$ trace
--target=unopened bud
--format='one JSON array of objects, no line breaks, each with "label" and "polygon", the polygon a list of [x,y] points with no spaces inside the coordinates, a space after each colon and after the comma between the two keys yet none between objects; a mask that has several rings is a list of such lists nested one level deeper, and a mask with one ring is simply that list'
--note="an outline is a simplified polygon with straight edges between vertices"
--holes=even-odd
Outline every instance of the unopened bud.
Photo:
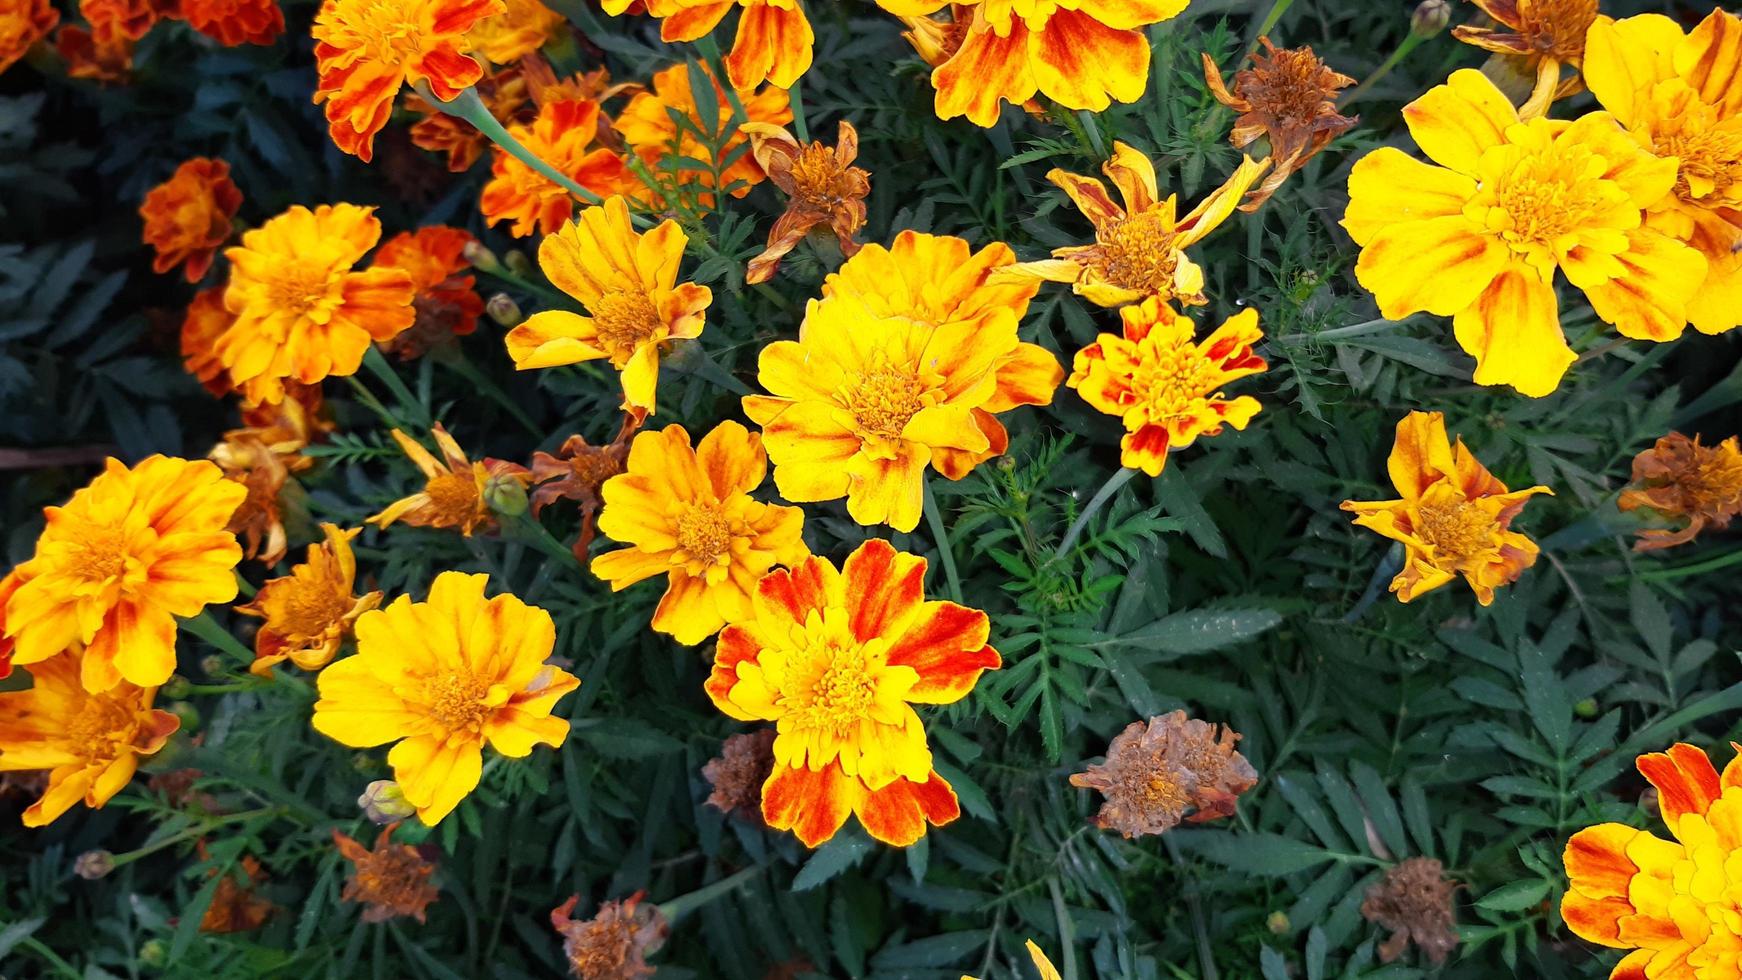
[{"label": "unopened bud", "polygon": [[180,720],[180,727],[182,731],[190,731],[196,729],[201,723],[201,716],[197,708],[185,701],[177,701],[170,704],[166,709]]},{"label": "unopened bud", "polygon": [[490,297],[486,304],[486,312],[492,320],[504,327],[514,327],[521,323],[524,317],[520,309],[513,299],[504,293],[497,293]]},{"label": "unopened bud", "polygon": [[224,671],[224,662],[222,656],[215,654],[211,654],[201,659],[200,666],[203,673],[209,677],[216,677]]},{"label": "unopened bud", "polygon": [[1451,15],[1451,6],[1448,0],[1423,0],[1414,10],[1411,17],[1411,30],[1414,35],[1423,39],[1430,39],[1441,33],[1448,25]]},{"label": "unopened bud", "polygon": [[1283,935],[1289,932],[1292,926],[1289,918],[1284,912],[1274,911],[1266,918],[1266,928],[1274,935]]},{"label": "unopened bud", "polygon": [[357,802],[367,818],[375,824],[382,825],[407,818],[415,813],[415,808],[405,798],[400,786],[392,780],[377,780],[368,784]]},{"label": "unopened bud", "polygon": [[168,946],[162,939],[151,939],[141,945],[138,956],[139,962],[147,967],[162,967],[168,960]]},{"label": "unopened bud", "polygon": [[184,699],[191,693],[191,684],[188,679],[179,674],[174,674],[160,687],[160,692],[164,697],[172,699]]},{"label": "unopened bud", "polygon": [[1586,698],[1576,703],[1574,708],[1576,715],[1581,718],[1588,719],[1594,718],[1599,714],[1600,708],[1599,704],[1595,698]]},{"label": "unopened bud", "polygon": [[375,768],[376,764],[376,760],[368,753],[364,752],[357,752],[352,755],[351,762],[352,768],[358,772],[367,772]]},{"label": "unopened bud", "polygon": [[534,266],[531,260],[524,252],[517,250],[509,250],[504,257],[504,262],[510,271],[523,278],[530,278],[535,272]]},{"label": "unopened bud", "polygon": [[511,475],[493,476],[486,484],[483,493],[484,501],[494,513],[502,517],[511,518],[519,517],[528,511],[528,497],[523,480]]},{"label": "unopened bud", "polygon": [[111,873],[115,867],[114,855],[106,850],[92,850],[80,854],[75,860],[74,871],[80,877],[87,880],[101,879]]},{"label": "unopened bud", "polygon": [[501,271],[502,265],[495,254],[480,242],[474,240],[468,242],[462,249],[462,257],[472,266],[481,271],[489,273],[496,273]]}]

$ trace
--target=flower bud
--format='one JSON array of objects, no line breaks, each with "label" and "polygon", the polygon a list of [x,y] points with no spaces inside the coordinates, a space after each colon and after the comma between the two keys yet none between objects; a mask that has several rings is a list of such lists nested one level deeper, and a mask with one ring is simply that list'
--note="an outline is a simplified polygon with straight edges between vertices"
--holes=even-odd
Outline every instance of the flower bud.
[{"label": "flower bud", "polygon": [[1414,35],[1425,40],[1433,38],[1442,32],[1448,24],[1451,16],[1451,6],[1448,0],[1423,0],[1415,9],[1411,17],[1411,30]]},{"label": "flower bud", "polygon": [[522,322],[524,318],[521,310],[511,297],[504,293],[497,293],[490,297],[486,304],[486,312],[492,320],[504,327],[512,328]]},{"label": "flower bud", "polygon": [[200,668],[207,677],[216,677],[223,673],[225,669],[223,656],[216,654],[210,654],[200,659]]},{"label": "flower bud", "polygon": [[512,475],[492,476],[487,482],[483,492],[484,501],[496,515],[506,518],[516,518],[528,512],[528,496],[524,484],[520,478]]},{"label": "flower bud", "polygon": [[75,860],[74,871],[80,877],[87,880],[95,880],[105,877],[115,869],[114,855],[108,850],[91,850],[80,854]]},{"label": "flower bud", "polygon": [[162,939],[151,939],[141,945],[138,956],[139,962],[143,965],[150,967],[160,967],[166,964],[168,960],[168,946]]},{"label": "flower bud", "polygon": [[1266,918],[1266,928],[1274,935],[1286,935],[1292,927],[1291,921],[1283,911],[1274,911]]},{"label": "flower bud", "polygon": [[511,272],[523,278],[529,278],[534,274],[535,270],[532,262],[524,252],[517,250],[511,250],[504,255],[504,263]]},{"label": "flower bud", "polygon": [[1579,717],[1585,719],[1595,718],[1600,713],[1600,706],[1596,698],[1586,698],[1576,703],[1574,707],[1575,714]]},{"label": "flower bud", "polygon": [[357,802],[367,818],[375,824],[382,825],[406,818],[415,813],[415,808],[405,798],[400,786],[392,780],[377,780],[368,784]]},{"label": "flower bud", "polygon": [[472,267],[487,273],[496,273],[501,271],[502,265],[495,254],[479,241],[473,240],[466,243],[462,250],[462,256]]},{"label": "flower bud", "polygon": [[179,674],[173,674],[162,686],[159,693],[166,698],[175,699],[183,699],[190,695],[192,686],[188,679]]},{"label": "flower bud", "polygon": [[198,728],[202,720],[201,716],[197,708],[185,701],[177,701],[168,705],[167,710],[180,720],[180,729],[185,732]]}]

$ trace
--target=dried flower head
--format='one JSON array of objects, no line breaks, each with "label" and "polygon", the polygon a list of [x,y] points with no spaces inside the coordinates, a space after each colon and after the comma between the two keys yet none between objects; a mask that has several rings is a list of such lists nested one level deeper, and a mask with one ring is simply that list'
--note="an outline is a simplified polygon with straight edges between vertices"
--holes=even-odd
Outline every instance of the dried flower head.
[{"label": "dried flower head", "polygon": [[[252,931],[261,927],[278,908],[275,904],[257,893],[257,887],[266,880],[267,876],[257,860],[252,855],[244,855],[238,863],[240,872],[247,884],[240,883],[234,871],[223,871],[210,903],[200,922],[199,931],[203,933],[230,933]],[[214,868],[207,876],[219,874],[221,870]],[[203,842],[200,847],[202,857],[206,856]]]},{"label": "dried flower head", "polygon": [[1673,431],[1636,456],[1632,466],[1632,486],[1621,494],[1617,505],[1623,512],[1645,507],[1669,518],[1688,522],[1677,530],[1640,529],[1635,551],[1657,550],[1687,543],[1707,528],[1723,529],[1742,512],[1742,446],[1734,435],[1715,446],[1700,446],[1698,435],[1692,439]]},{"label": "dried flower head", "polygon": [[776,729],[769,728],[750,733],[730,736],[724,741],[720,755],[704,765],[702,774],[714,789],[706,802],[722,812],[760,823],[762,787],[772,773],[774,765],[773,744],[777,735]]},{"label": "dried flower head", "polygon": [[617,434],[610,443],[594,447],[581,435],[570,435],[554,455],[540,451],[533,454],[530,470],[532,482],[535,486],[529,498],[535,517],[548,505],[560,499],[574,500],[580,507],[581,524],[573,549],[577,559],[584,561],[596,531],[596,518],[603,503],[600,491],[604,482],[624,471],[632,437],[645,420],[645,412],[631,411],[625,413]]},{"label": "dried flower head", "polygon": [[1259,38],[1265,52],[1252,54],[1253,67],[1236,72],[1232,94],[1225,86],[1220,71],[1207,53],[1202,55],[1205,79],[1215,99],[1239,113],[1229,137],[1233,147],[1243,148],[1262,137],[1269,139],[1274,167],[1263,183],[1249,194],[1239,210],[1253,212],[1278,189],[1285,179],[1326,147],[1330,141],[1356,124],[1357,118],[1341,116],[1336,109],[1336,92],[1354,83],[1353,79],[1330,69],[1308,46],[1291,49],[1277,49],[1267,36]]},{"label": "dried flower head", "polygon": [[1257,774],[1244,757],[1233,748],[1240,735],[1224,727],[1188,717],[1178,710],[1129,725],[1109,746],[1106,762],[1070,777],[1071,785],[1100,791],[1107,799],[1092,822],[1103,829],[1117,830],[1127,838],[1162,833],[1186,819],[1196,823],[1233,814],[1238,796],[1256,785]]},{"label": "dried flower head", "polygon": [[1443,963],[1459,941],[1451,898],[1458,884],[1445,878],[1441,863],[1434,858],[1408,858],[1388,869],[1383,879],[1370,888],[1361,906],[1361,914],[1367,920],[1393,932],[1379,948],[1380,960],[1388,963],[1400,957],[1412,941],[1434,964]]},{"label": "dried flower head", "polygon": [[472,462],[439,422],[431,428],[431,434],[444,457],[440,462],[422,446],[399,430],[392,430],[393,437],[426,479],[424,489],[391,504],[366,522],[385,528],[396,522],[438,528],[457,528],[468,538],[478,526],[493,527],[495,520],[484,494],[486,486],[490,481],[503,479],[526,480],[527,472],[517,465],[494,459]]},{"label": "dried flower head", "polygon": [[563,938],[563,950],[573,975],[584,980],[635,980],[654,975],[654,969],[646,963],[646,957],[661,946],[669,932],[669,924],[656,905],[641,903],[644,893],[638,892],[623,901],[605,901],[593,919],[577,920],[570,917],[580,898],[576,894],[551,912],[551,924]]},{"label": "dried flower head", "polygon": [[267,581],[251,602],[235,607],[236,612],[265,619],[255,637],[256,657],[250,668],[253,673],[269,677],[273,666],[287,659],[303,670],[318,670],[333,659],[359,616],[378,605],[383,595],[378,590],[359,596],[353,595],[356,566],[350,543],[361,529],[343,530],[330,523],[321,524],[325,540],[309,545],[306,562],[292,567],[290,574]]},{"label": "dried flower head", "polygon": [[858,133],[849,121],[840,120],[836,147],[818,141],[802,144],[782,127],[764,123],[745,123],[743,129],[750,134],[752,154],[774,184],[789,197],[787,208],[771,228],[766,249],[749,263],[746,280],[750,284],[766,282],[774,276],[782,259],[817,226],[825,226],[835,234],[842,255],[851,258],[862,246],[854,238],[867,219],[865,199],[870,190],[868,171],[851,165],[858,155]]},{"label": "dried flower head", "polygon": [[399,822],[384,826],[372,851],[335,829],[332,834],[340,853],[353,864],[354,869],[342,892],[343,899],[366,905],[362,917],[365,922],[376,923],[410,915],[421,923],[425,921],[427,907],[439,897],[439,888],[429,880],[437,869],[436,863],[424,857],[417,847],[406,844],[393,844],[390,839]]}]

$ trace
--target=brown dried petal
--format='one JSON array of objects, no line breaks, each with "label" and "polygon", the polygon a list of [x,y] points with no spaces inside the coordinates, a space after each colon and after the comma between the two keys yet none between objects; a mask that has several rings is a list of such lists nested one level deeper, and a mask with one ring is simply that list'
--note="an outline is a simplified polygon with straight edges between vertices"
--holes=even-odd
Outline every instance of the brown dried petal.
[{"label": "brown dried petal", "polygon": [[1379,947],[1381,961],[1395,961],[1412,942],[1435,964],[1443,963],[1459,942],[1452,899],[1458,883],[1446,879],[1440,861],[1428,858],[1409,858],[1390,868],[1382,880],[1370,888],[1360,909],[1365,919],[1391,931],[1392,935]]},{"label": "brown dried petal", "polygon": [[762,787],[773,771],[774,759],[772,748],[777,732],[770,728],[751,733],[734,735],[724,741],[720,756],[708,762],[701,771],[714,790],[706,802],[724,813],[735,814],[744,819],[761,822]]},{"label": "brown dried petal", "polygon": [[1258,774],[1234,747],[1240,736],[1231,730],[1188,717],[1182,710],[1129,725],[1109,746],[1106,762],[1069,777],[1073,786],[1098,790],[1107,798],[1093,822],[1102,829],[1117,830],[1127,838],[1162,833],[1186,819],[1196,823],[1233,814],[1238,796],[1256,784]]}]

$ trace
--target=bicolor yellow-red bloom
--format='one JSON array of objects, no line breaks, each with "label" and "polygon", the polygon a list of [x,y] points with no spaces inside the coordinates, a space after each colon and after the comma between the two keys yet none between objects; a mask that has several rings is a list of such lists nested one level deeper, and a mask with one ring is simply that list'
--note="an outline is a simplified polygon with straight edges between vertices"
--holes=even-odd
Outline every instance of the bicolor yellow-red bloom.
[{"label": "bicolor yellow-red bloom", "polygon": [[216,342],[233,324],[235,317],[224,305],[225,286],[217,286],[197,292],[185,312],[179,337],[184,366],[212,395],[221,396],[233,390],[228,375],[215,350]]},{"label": "bicolor yellow-red bloom", "polygon": [[474,288],[474,277],[463,274],[471,267],[462,252],[475,239],[463,230],[442,224],[398,234],[381,245],[373,264],[379,268],[396,268],[405,271],[411,278],[414,291],[413,307],[415,314],[413,326],[381,344],[384,349],[403,358],[416,357],[452,337],[473,334],[485,304]]},{"label": "bicolor yellow-red bloom", "polygon": [[1512,492],[1474,457],[1459,438],[1454,445],[1448,439],[1442,413],[1413,411],[1397,424],[1395,443],[1388,460],[1389,476],[1402,498],[1377,502],[1343,501],[1341,508],[1356,515],[1354,523],[1405,545],[1405,565],[1389,586],[1405,604],[1462,576],[1483,606],[1493,603],[1495,588],[1513,583],[1535,561],[1540,550],[1534,541],[1509,527],[1531,496],[1554,493],[1545,485]]},{"label": "bicolor yellow-red bloom", "polygon": [[630,547],[602,554],[591,563],[593,573],[610,584],[614,592],[656,575],[666,575],[668,587],[652,619],[652,629],[672,635],[678,642],[693,645],[718,632],[727,622],[741,621],[752,616],[751,597],[758,581],[776,564],[792,566],[809,554],[802,538],[803,513],[799,508],[766,504],[749,496],[763,481],[768,463],[759,438],[737,422],[725,421],[693,447],[687,430],[677,425],[636,435],[631,447],[625,472],[606,481],[602,489],[604,505],[598,524],[603,534]]},{"label": "bicolor yellow-red bloom", "polygon": [[[724,60],[728,76],[735,88],[748,90],[765,81],[789,89],[811,66],[814,34],[800,0],[650,0],[646,12],[661,19],[661,39],[667,43],[694,41],[713,31],[734,7],[742,8],[733,48]],[[607,14],[622,15],[635,0],[603,0],[601,5]]]},{"label": "bicolor yellow-red bloom", "polygon": [[236,607],[236,612],[264,619],[255,637],[256,658],[249,668],[256,674],[269,675],[273,666],[288,659],[302,670],[316,671],[331,662],[359,616],[380,604],[382,593],[375,590],[359,597],[354,594],[356,565],[350,542],[362,529],[343,530],[330,523],[321,524],[325,540],[309,545],[305,563],[293,566],[289,575],[268,580],[250,603]]},{"label": "bicolor yellow-red bloom", "polygon": [[[457,174],[469,170],[491,143],[487,138],[467,121],[441,111],[438,107],[414,93],[407,93],[404,106],[422,117],[411,125],[408,132],[412,143],[420,148],[446,154],[448,170]],[[522,71],[517,67],[488,72],[472,87],[491,115],[505,125],[529,123],[537,112],[528,103],[528,83]]]},{"label": "bicolor yellow-red bloom", "polygon": [[426,83],[438,99],[450,101],[482,77],[483,66],[465,54],[466,33],[483,18],[505,12],[504,0],[324,0],[312,27],[319,80],[313,99],[323,104],[331,136],[338,148],[367,162],[372,159],[373,138],[386,124],[400,89],[407,84]]},{"label": "bicolor yellow-red bloom", "polygon": [[1720,333],[1742,325],[1742,69],[1742,17],[1716,8],[1686,36],[1668,17],[1652,14],[1613,21],[1603,16],[1592,26],[1587,39],[1584,74],[1587,84],[1600,103],[1659,159],[1676,163],[1674,191],[1647,208],[1646,225],[1697,249],[1707,260],[1707,274],[1687,303],[1687,319],[1702,333]]},{"label": "bicolor yellow-red bloom", "polygon": [[1201,436],[1218,436],[1226,424],[1242,431],[1262,407],[1251,395],[1228,399],[1221,389],[1231,381],[1267,370],[1267,363],[1253,351],[1262,338],[1256,310],[1247,309],[1227,320],[1200,343],[1195,340],[1195,324],[1162,301],[1152,298],[1122,309],[1122,335],[1100,334],[1095,342],[1077,353],[1067,384],[1095,409],[1121,418],[1127,433],[1121,440],[1121,464],[1155,477],[1163,471],[1169,452],[1190,446]]},{"label": "bicolor yellow-red bloom", "polygon": [[468,51],[482,56],[497,65],[510,65],[541,48],[566,21],[564,17],[537,0],[505,0],[506,9],[499,13],[479,19],[465,34],[464,44]]},{"label": "bicolor yellow-red bloom", "polygon": [[868,171],[852,165],[858,154],[858,133],[851,123],[843,119],[839,123],[837,143],[833,148],[818,140],[802,145],[783,128],[761,123],[745,123],[741,128],[751,136],[751,152],[770,179],[788,198],[787,207],[770,230],[767,248],[748,263],[746,280],[750,285],[771,280],[784,257],[815,228],[825,226],[833,232],[843,257],[851,258],[862,247],[855,237],[867,218],[865,199],[870,190]]},{"label": "bicolor yellow-red bloom", "polygon": [[15,642],[15,663],[38,663],[79,643],[87,645],[81,664],[84,685],[92,692],[108,691],[124,681],[143,687],[160,686],[175,669],[176,617],[196,616],[207,604],[231,602],[238,592],[233,570],[243,553],[225,524],[247,493],[211,463],[153,455],[130,469],[113,458],[88,486],[77,491],[65,506],[44,508],[47,522],[32,558],[16,568],[21,583],[6,605],[5,625]]},{"label": "bicolor yellow-red bloom", "polygon": [[314,707],[313,728],[347,746],[370,747],[396,742],[387,757],[397,783],[423,823],[434,826],[479,784],[485,743],[505,757],[524,758],[539,744],[561,747],[570,729],[566,719],[550,716],[557,702],[580,685],[574,675],[546,663],[555,642],[555,628],[549,613],[508,593],[485,599],[487,575],[448,571],[437,576],[424,603],[402,595],[385,608],[366,612],[356,621],[357,653],[325,668],[317,679],[320,697]]},{"label": "bicolor yellow-red bloom", "polygon": [[1019,264],[1003,273],[1072,284],[1073,292],[1103,307],[1115,307],[1149,298],[1195,305],[1205,304],[1203,270],[1184,253],[1232,215],[1243,196],[1269,166],[1269,160],[1255,162],[1247,156],[1232,175],[1185,216],[1177,217],[1177,197],[1160,198],[1154,167],[1146,155],[1116,140],[1113,155],[1103,166],[1104,173],[1121,195],[1123,206],[1113,200],[1101,180],[1053,169],[1047,178],[1066,192],[1097,231],[1094,244],[1053,249],[1053,259]]},{"label": "bicolor yellow-red bloom", "polygon": [[[619,134],[641,159],[657,171],[665,158],[674,157],[675,180],[684,185],[697,185],[713,191],[725,186],[736,199],[744,196],[767,176],[751,153],[734,153],[749,137],[740,129],[724,133],[725,121],[734,115],[722,86],[714,80],[717,125],[713,134],[725,138],[719,159],[732,161],[724,166],[717,187],[713,171],[714,157],[711,148],[695,136],[710,131],[701,119],[687,64],[676,64],[654,74],[650,89],[634,96],[614,123]],[[768,85],[758,90],[739,88],[736,93],[748,117],[735,123],[753,122],[781,126],[793,119],[786,90]],[[680,128],[670,114],[672,110],[689,119],[696,129]],[[712,204],[712,194],[701,195],[703,204]]]},{"label": "bicolor yellow-red bloom", "polygon": [[1742,764],[1733,759],[1720,775],[1705,752],[1689,744],[1676,744],[1666,752],[1639,756],[1636,767],[1657,790],[1658,808],[1673,841],[1617,823],[1596,824],[1571,836],[1563,856],[1570,885],[1560,905],[1563,918],[1574,934],[1605,947],[1633,950],[1611,971],[1612,980],[1717,980],[1734,976],[1742,956],[1742,911],[1734,885],[1742,842]]},{"label": "bicolor yellow-red bloom", "polygon": [[1350,202],[1342,224],[1363,248],[1356,266],[1356,279],[1376,297],[1381,315],[1393,320],[1422,311],[1452,318],[1456,340],[1477,361],[1474,380],[1481,385],[1509,385],[1525,395],[1542,396],[1554,391],[1575,356],[1561,330],[1553,281],[1557,268],[1583,292],[1598,315],[1631,339],[1669,340],[1681,334],[1693,294],[1707,273],[1701,254],[1646,224],[1642,214],[1673,189],[1676,161],[1652,156],[1603,112],[1592,112],[1571,123],[1538,117],[1525,121],[1483,73],[1466,68],[1404,108],[1405,120],[1418,144],[1435,165],[1419,162],[1396,148],[1384,147],[1358,160],[1349,177]]},{"label": "bicolor yellow-red bloom", "polygon": [[688,238],[676,222],[668,219],[644,234],[634,230],[625,199],[615,195],[598,207],[589,207],[539,244],[539,263],[552,283],[579,301],[588,315],[556,310],[538,312],[506,334],[507,350],[520,371],[606,358],[621,374],[625,408],[654,413],[661,345],[699,337],[713,293],[706,287],[676,280]]},{"label": "bicolor yellow-red bloom", "polygon": [[242,202],[242,196],[230,177],[227,162],[198,156],[181,164],[169,180],[150,189],[138,210],[144,224],[142,239],[155,250],[153,270],[161,275],[182,264],[187,282],[197,282],[205,275],[217,250],[233,233],[231,222]]},{"label": "bicolor yellow-red bloom", "polygon": [[1255,212],[1286,180],[1339,135],[1354,126],[1358,119],[1339,114],[1336,105],[1338,90],[1354,84],[1354,79],[1330,69],[1308,46],[1278,50],[1266,35],[1259,39],[1265,51],[1251,53],[1252,67],[1236,71],[1233,92],[1229,92],[1218,69],[1208,53],[1201,54],[1206,83],[1217,101],[1239,113],[1230,132],[1230,143],[1239,150],[1264,137],[1270,144],[1271,174],[1240,206],[1240,211]]},{"label": "bicolor yellow-red bloom", "polygon": [[90,693],[80,679],[90,672],[81,664],[91,653],[74,645],[28,667],[34,684],[28,689],[0,693],[0,772],[46,771],[48,785],[43,795],[23,812],[23,824],[31,828],[47,825],[81,801],[90,808],[100,808],[124,787],[136,772],[139,756],[155,754],[180,725],[176,715],[152,707],[157,687],[142,687],[123,681],[100,693]]},{"label": "bicolor yellow-red bloom", "polygon": [[1644,508],[1665,518],[1685,523],[1675,531],[1655,528],[1640,529],[1634,548],[1638,551],[1656,550],[1687,543],[1707,529],[1724,530],[1742,511],[1742,441],[1734,435],[1713,446],[1702,446],[1697,435],[1692,440],[1677,431],[1658,439],[1653,447],[1638,454],[1632,464],[1632,485],[1621,493],[1616,505],[1623,512]]},{"label": "bicolor yellow-red bloom", "polygon": [[226,46],[237,46],[245,43],[260,45],[272,44],[285,29],[283,14],[277,0],[179,0],[179,16],[196,30]]},{"label": "bicolor yellow-red bloom", "polygon": [[[1026,940],[1025,946],[1041,980],[1062,980],[1060,973],[1040,948],[1031,940]],[[964,975],[960,980],[975,980],[977,979]]]},{"label": "bicolor yellow-red bloom", "polygon": [[875,839],[906,847],[924,835],[926,824],[943,825],[960,815],[954,791],[934,769],[923,726],[913,704],[951,704],[968,695],[982,671],[1001,666],[999,654],[988,644],[989,622],[985,613],[948,602],[924,600],[925,561],[875,538],[860,545],[840,568],[814,555],[790,570],[776,570],[762,579],[753,598],[754,617],[727,626],[721,634],[706,691],[719,710],[740,721],[773,721],[777,729],[774,773],[763,787],[762,813],[770,828],[791,830],[810,848],[832,837],[852,813]]},{"label": "bicolor yellow-red bloom", "polygon": [[47,37],[60,20],[59,11],[47,0],[5,0],[0,6],[0,73],[25,56],[33,45]]},{"label": "bicolor yellow-red bloom", "polygon": [[[1598,0],[1471,0],[1493,22],[1491,26],[1470,24],[1456,26],[1452,32],[1455,38],[1485,50],[1515,59],[1519,74],[1536,79],[1537,90],[1530,100],[1532,114],[1539,114],[1554,99],[1576,93],[1580,87],[1577,70],[1583,60],[1587,32],[1597,16]],[[1562,66],[1575,68],[1575,73],[1563,81],[1560,76]]]},{"label": "bicolor yellow-red bloom", "polygon": [[396,501],[366,520],[384,529],[395,522],[437,528],[457,528],[468,538],[478,526],[492,526],[495,520],[485,492],[492,481],[513,481],[525,484],[530,476],[521,466],[494,459],[472,462],[439,422],[432,426],[431,433],[444,457],[439,462],[421,445],[396,428],[391,434],[426,479],[425,489]]},{"label": "bicolor yellow-red bloom", "polygon": [[[531,124],[509,126],[507,131],[531,153],[585,189],[601,196],[618,194],[637,186],[618,153],[596,144],[600,115],[599,103],[592,100],[560,100],[544,104]],[[480,194],[480,209],[490,225],[511,220],[510,233],[519,238],[535,233],[551,234],[572,217],[575,202],[569,190],[542,175],[499,147],[493,148],[492,177]]]}]

